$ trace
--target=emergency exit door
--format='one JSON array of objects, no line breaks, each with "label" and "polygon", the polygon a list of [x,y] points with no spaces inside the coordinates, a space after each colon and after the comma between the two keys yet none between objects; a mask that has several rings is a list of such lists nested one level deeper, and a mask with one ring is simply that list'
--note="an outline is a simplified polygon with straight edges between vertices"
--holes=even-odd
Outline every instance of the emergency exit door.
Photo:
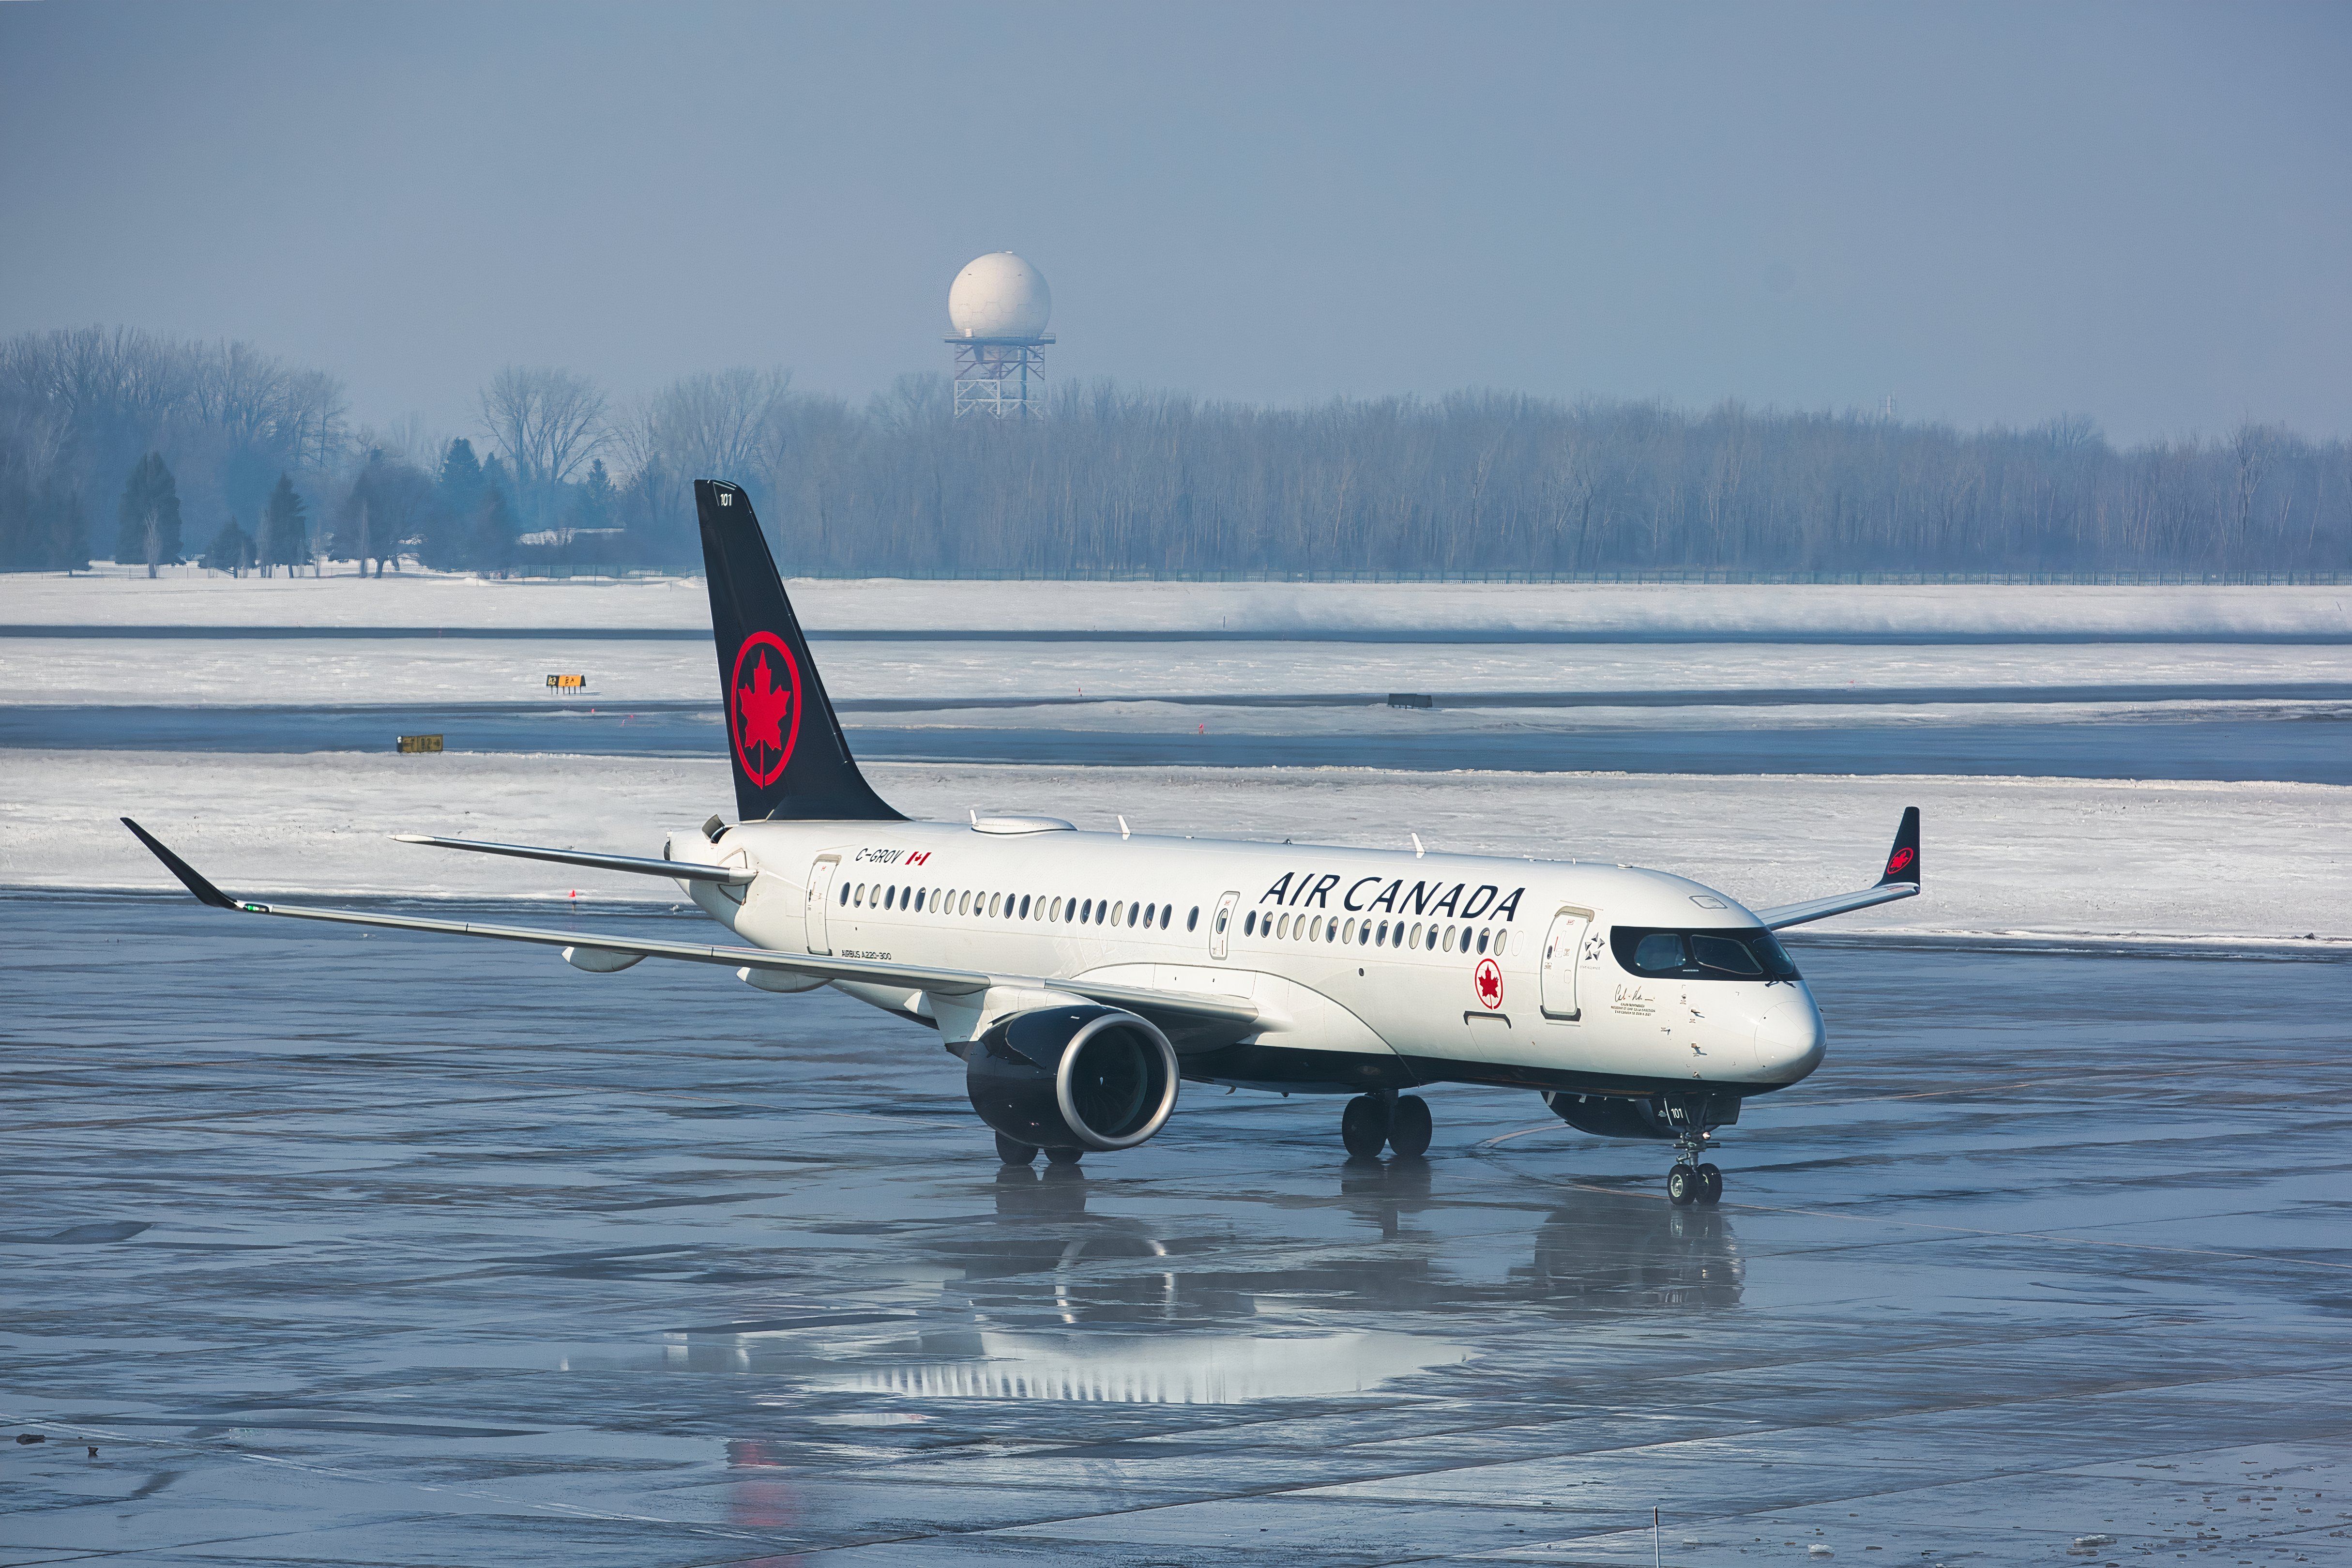
[{"label": "emergency exit door", "polygon": [[1591,922],[1590,912],[1564,909],[1556,914],[1545,939],[1540,982],[1542,1012],[1547,1018],[1561,1021],[1576,1021],[1580,1016],[1578,995],[1578,963]]},{"label": "emergency exit door", "polygon": [[1227,959],[1233,917],[1241,896],[1238,891],[1229,890],[1223,894],[1214,912],[1211,936],[1211,954],[1213,960],[1223,961]]},{"label": "emergency exit door", "polygon": [[828,857],[814,862],[809,878],[805,919],[806,950],[812,955],[829,955],[828,911],[837,859]]}]

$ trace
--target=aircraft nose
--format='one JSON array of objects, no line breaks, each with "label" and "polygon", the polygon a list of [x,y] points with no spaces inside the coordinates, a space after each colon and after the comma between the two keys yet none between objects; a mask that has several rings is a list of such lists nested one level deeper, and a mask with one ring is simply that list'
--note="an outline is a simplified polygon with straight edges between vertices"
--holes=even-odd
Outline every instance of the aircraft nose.
[{"label": "aircraft nose", "polygon": [[1756,1024],[1756,1043],[1759,1075],[1765,1082],[1793,1083],[1810,1075],[1824,1058],[1826,1042],[1825,1030],[1819,1009],[1806,988],[1800,984],[1780,989]]}]

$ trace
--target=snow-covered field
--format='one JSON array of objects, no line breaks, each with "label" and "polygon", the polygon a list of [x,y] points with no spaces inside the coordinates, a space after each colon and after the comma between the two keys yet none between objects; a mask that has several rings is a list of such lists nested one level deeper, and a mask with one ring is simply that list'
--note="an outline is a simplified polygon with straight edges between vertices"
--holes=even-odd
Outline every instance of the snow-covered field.
[{"label": "snow-covered field", "polygon": [[[1047,812],[1105,829],[1120,812],[1140,831],[1402,847],[1415,831],[1433,848],[1595,858],[1666,867],[1761,905],[1835,891],[1869,879],[1902,806],[1924,808],[1927,895],[1840,920],[1836,931],[1958,934],[2055,934],[2352,942],[2352,788],[2292,784],[2161,784],[1943,778],[1639,777],[1615,774],[1427,774],[1373,771],[980,767],[884,764],[869,769],[883,795],[915,816],[961,819],[968,810]],[[134,815],[233,892],[325,895],[362,892],[677,900],[668,883],[490,860],[390,843],[388,834],[415,830],[656,854],[663,833],[730,810],[726,770],[714,762],[499,755],[267,757],[0,751],[0,883],[43,887],[169,889],[171,881],[114,820]]]},{"label": "snow-covered field", "polygon": [[[817,628],[1264,630],[1275,634],[1331,628],[1657,633],[1748,631],[1762,635],[1893,633],[2346,635],[2352,632],[2352,587],[2259,587],[1570,584],[1320,584],[795,580],[791,593],[807,625]],[[160,578],[49,574],[0,575],[0,624],[648,628],[708,626],[708,600],[698,579],[497,583],[454,575],[237,579],[193,573]]]},{"label": "snow-covered field", "polygon": [[[1664,864],[1762,904],[1836,890],[1869,875],[1903,805],[1927,812],[1929,896],[1839,922],[1850,931],[2351,941],[2352,789],[2302,784],[2167,784],[2021,779],[1668,776],[883,764],[871,769],[885,795],[913,814],[961,818],[966,808],[1045,811],[1102,826],[1118,811],[1145,830],[1398,845],[1413,830],[1435,847]],[[1890,724],[2114,719],[2132,709],[2076,703],[1916,703],[1901,689],[2141,685],[2175,688],[2352,681],[2352,647],[2190,644],[1867,647],[1790,643],[1507,645],[1266,642],[1180,644],[827,642],[817,650],[830,690],[844,701],[1121,696],[1105,705],[871,715],[863,721],[1303,733],[1541,725]],[[645,851],[730,804],[720,761],[494,754],[300,756],[0,750],[0,884],[159,889],[169,884],[113,817],[138,815],[235,890],[672,900],[667,886],[393,846],[391,832],[425,830]],[[715,661],[707,642],[469,638],[468,627],[702,627],[708,606],[699,581],[494,584],[462,578],[233,580],[187,574],[161,579],[0,576],[0,624],[451,627],[435,639],[0,639],[0,703],[216,705],[543,701],[548,672],[586,673],[593,706],[715,698]],[[2352,635],[2352,589],[1394,585],[823,582],[793,585],[810,625],[860,629],[1264,629],[1270,637],[1320,628],[1831,634]],[[1186,708],[1149,698],[1341,693],[1847,688],[1885,696],[1864,707],[1456,710]],[[2214,716],[2217,703],[2168,702],[2167,717]]]},{"label": "snow-covered field", "polygon": [[[1039,697],[1512,691],[1958,687],[2027,688],[2060,685],[2352,682],[2352,645],[2094,644],[1885,647],[1782,644],[1544,646],[1286,643],[1133,644],[827,642],[814,649],[829,692],[838,700]],[[458,637],[427,639],[0,638],[0,700],[12,703],[329,704],[401,702],[718,700],[714,651],[704,642],[514,641]],[[548,698],[544,677],[560,671],[586,674],[592,695],[579,700]]]}]

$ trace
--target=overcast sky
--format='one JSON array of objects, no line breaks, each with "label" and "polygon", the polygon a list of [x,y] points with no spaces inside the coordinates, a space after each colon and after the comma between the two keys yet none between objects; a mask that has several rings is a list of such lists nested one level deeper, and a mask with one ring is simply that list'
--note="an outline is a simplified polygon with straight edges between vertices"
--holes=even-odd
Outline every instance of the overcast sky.
[{"label": "overcast sky", "polygon": [[1811,408],[1879,407],[1972,426],[2087,414],[2121,441],[2275,419],[2315,436],[2352,432],[2352,5],[257,5],[0,4],[0,331],[112,322],[252,342],[346,378],[359,419],[463,428],[474,387],[502,363],[570,365],[629,397],[696,368],[786,365],[801,386],[862,397],[906,371],[946,368],[944,290],[971,256],[1010,247],[1038,265],[1055,290],[1053,374],[1266,402],[1475,387]]}]

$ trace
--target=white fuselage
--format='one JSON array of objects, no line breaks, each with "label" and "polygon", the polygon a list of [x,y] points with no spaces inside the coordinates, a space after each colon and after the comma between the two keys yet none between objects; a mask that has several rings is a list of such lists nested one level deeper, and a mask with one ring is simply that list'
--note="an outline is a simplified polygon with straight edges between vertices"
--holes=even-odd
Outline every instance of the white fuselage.
[{"label": "white fuselage", "polygon": [[1712,1088],[1748,1094],[1797,1082],[1819,1065],[1824,1047],[1821,1016],[1802,981],[1688,963],[1681,973],[1635,973],[1626,962],[1640,931],[1718,932],[1771,941],[1752,914],[1727,896],[1673,874],[1611,865],[1086,832],[1000,822],[751,822],[727,828],[716,843],[696,831],[673,836],[671,858],[756,870],[747,887],[691,883],[696,901],[751,943],[773,952],[820,953],[1020,977],[981,995],[939,996],[903,987],[835,982],[856,998],[936,1026],[950,1043],[971,1038],[997,1016],[1058,1000],[1036,981],[1082,980],[1246,1000],[1258,1009],[1255,1024],[1187,1058],[1187,1077],[1286,1090],[1339,1091],[1449,1079],[1627,1095]]}]

